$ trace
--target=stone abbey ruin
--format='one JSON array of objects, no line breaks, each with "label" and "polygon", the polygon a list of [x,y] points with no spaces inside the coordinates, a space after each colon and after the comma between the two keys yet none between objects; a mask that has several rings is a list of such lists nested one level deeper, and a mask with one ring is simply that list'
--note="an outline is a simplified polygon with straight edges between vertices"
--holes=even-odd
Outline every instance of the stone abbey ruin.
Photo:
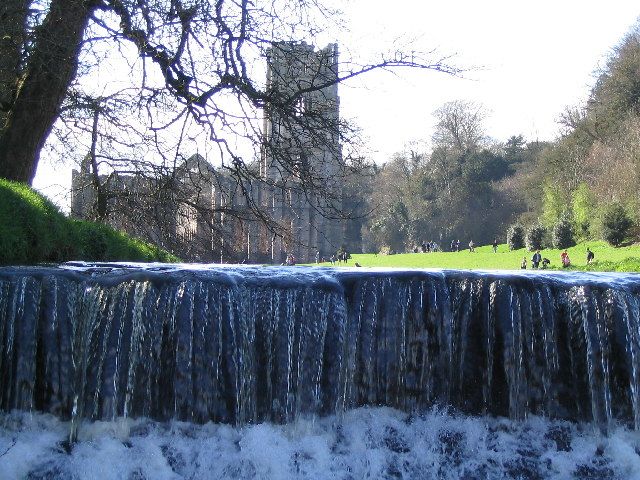
[{"label": "stone abbey ruin", "polygon": [[[338,49],[334,43],[319,51],[307,43],[282,42],[273,44],[267,52],[267,75],[266,90],[274,101],[267,101],[264,108],[264,122],[259,157],[246,167],[249,180],[242,182],[227,170],[214,166],[199,154],[192,155],[176,168],[166,172],[144,173],[99,172],[88,155],[78,170],[73,170],[71,212],[75,218],[102,221],[128,233],[155,243],[188,261],[267,263],[282,264],[289,253],[299,261],[314,261],[318,253],[327,258],[344,244],[345,221],[326,213],[341,201],[341,187],[337,174],[342,162],[342,152],[339,137],[339,99],[337,85]],[[322,194],[317,194],[319,178]]]}]

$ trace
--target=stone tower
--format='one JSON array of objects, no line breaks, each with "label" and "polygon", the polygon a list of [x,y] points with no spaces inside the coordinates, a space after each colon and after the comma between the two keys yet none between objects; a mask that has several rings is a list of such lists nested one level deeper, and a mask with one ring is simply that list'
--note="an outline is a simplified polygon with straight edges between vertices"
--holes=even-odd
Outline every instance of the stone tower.
[{"label": "stone tower", "polygon": [[[319,50],[303,42],[279,42],[272,45],[267,56],[267,90],[276,100],[266,106],[264,124],[265,146],[260,165],[261,175],[273,186],[264,192],[263,204],[272,210],[273,218],[286,228],[284,238],[273,238],[271,248],[273,262],[280,262],[286,253],[293,253],[299,261],[314,261],[317,252],[326,259],[341,246],[343,234],[343,221],[323,217],[329,204],[325,195],[317,195],[308,188],[305,175],[323,179],[325,194],[340,196],[340,186],[337,177],[342,155],[338,132],[339,116],[339,99],[337,86],[338,70],[338,51],[336,43]],[[291,168],[282,168],[283,163]]]}]

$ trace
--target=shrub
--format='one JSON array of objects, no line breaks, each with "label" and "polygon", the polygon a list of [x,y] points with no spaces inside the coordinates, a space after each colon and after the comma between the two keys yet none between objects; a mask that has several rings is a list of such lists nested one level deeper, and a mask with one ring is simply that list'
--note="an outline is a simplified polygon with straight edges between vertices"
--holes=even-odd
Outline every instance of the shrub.
[{"label": "shrub", "polygon": [[602,231],[604,240],[614,246],[619,246],[625,239],[629,230],[633,224],[633,222],[622,205],[618,203],[613,203],[606,208],[602,218]]},{"label": "shrub", "polygon": [[541,224],[537,224],[530,227],[527,231],[525,240],[526,246],[529,251],[539,250],[543,249],[544,237],[546,233],[546,229]]},{"label": "shrub", "polygon": [[575,241],[574,230],[571,222],[569,216],[565,214],[553,227],[552,236],[552,243],[555,248],[560,249],[565,249],[575,245]]},{"label": "shrub", "polygon": [[507,236],[507,243],[510,250],[513,250],[523,248],[525,245],[525,231],[524,227],[520,224],[514,224],[508,229]]}]

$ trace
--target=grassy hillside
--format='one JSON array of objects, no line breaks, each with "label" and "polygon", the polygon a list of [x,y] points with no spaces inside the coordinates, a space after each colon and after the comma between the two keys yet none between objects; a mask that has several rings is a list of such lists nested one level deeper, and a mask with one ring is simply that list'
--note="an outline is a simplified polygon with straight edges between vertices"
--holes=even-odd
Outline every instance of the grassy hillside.
[{"label": "grassy hillside", "polygon": [[178,261],[176,257],[154,246],[133,238],[104,225],[70,219],[61,213],[57,207],[44,197],[25,185],[0,179],[0,265],[17,265],[74,260],[107,261],[112,260],[145,261]]},{"label": "grassy hillside", "polygon": [[[475,269],[491,270],[496,269],[519,269],[522,258],[526,256],[529,269],[533,252],[524,249],[509,251],[506,244],[502,244],[498,248],[497,254],[493,252],[491,246],[485,246],[479,247],[472,253],[467,250],[457,252],[413,253],[390,255],[364,254],[352,254],[352,258],[349,262],[349,266],[353,266],[356,262],[365,267],[395,267],[428,268]],[[571,269],[576,270],[603,271],[623,271],[640,272],[640,245],[617,248],[610,246],[604,242],[596,241],[580,244],[567,250],[572,262]],[[561,269],[560,255],[561,250],[551,249],[541,250],[542,256],[550,260],[552,269]],[[587,246],[595,253],[595,261],[590,265],[586,266],[586,250]]]}]

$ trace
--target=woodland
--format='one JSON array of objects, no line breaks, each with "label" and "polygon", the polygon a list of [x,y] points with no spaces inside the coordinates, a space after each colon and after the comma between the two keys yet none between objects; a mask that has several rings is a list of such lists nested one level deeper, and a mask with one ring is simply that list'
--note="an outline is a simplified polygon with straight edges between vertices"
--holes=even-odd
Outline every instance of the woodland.
[{"label": "woodland", "polygon": [[638,241],[640,174],[640,26],[636,25],[612,51],[603,69],[598,73],[586,104],[566,108],[558,119],[560,135],[554,142],[526,138],[517,132],[508,138],[499,140],[489,138],[485,132],[486,110],[482,105],[462,100],[446,103],[434,112],[437,126],[432,138],[418,139],[429,141],[431,149],[408,148],[398,153],[382,166],[370,165],[368,176],[360,178],[352,191],[365,193],[352,200],[352,209],[365,215],[350,233],[357,236],[359,226],[365,252],[383,251],[406,252],[425,242],[434,241],[447,251],[452,240],[460,240],[465,247],[471,239],[478,245],[507,242],[509,229],[521,230],[522,234],[515,247],[529,239],[535,248],[546,246],[566,247],[583,240],[604,239],[615,245]]}]

